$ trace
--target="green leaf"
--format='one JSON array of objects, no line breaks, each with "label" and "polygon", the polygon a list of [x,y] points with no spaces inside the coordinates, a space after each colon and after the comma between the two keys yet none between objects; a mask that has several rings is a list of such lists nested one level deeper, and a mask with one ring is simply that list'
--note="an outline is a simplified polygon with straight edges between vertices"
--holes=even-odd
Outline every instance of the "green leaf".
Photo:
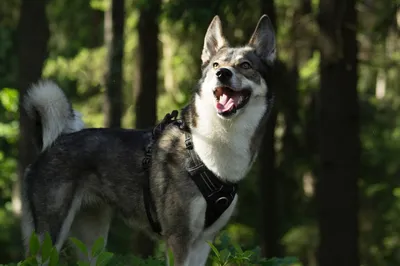
[{"label": "green leaf", "polygon": [[239,246],[236,242],[234,245],[234,247],[237,253],[238,252],[240,254],[244,253],[243,252],[242,248],[240,246],[240,244]]},{"label": "green leaf", "polygon": [[46,231],[45,236],[42,246],[41,250],[42,256],[42,262],[46,262],[49,258],[51,254],[52,250],[52,241],[50,235]]},{"label": "green leaf", "polygon": [[231,254],[228,249],[225,249],[221,251],[220,254],[220,260],[223,262],[227,262],[228,260],[231,255]]},{"label": "green leaf", "polygon": [[208,241],[207,242],[211,248],[218,259],[220,259],[220,254],[218,250],[213,244],[212,242]]},{"label": "green leaf", "polygon": [[96,266],[103,266],[107,265],[108,262],[112,259],[113,255],[111,252],[105,252],[101,253],[98,257],[96,262]]},{"label": "green leaf", "polygon": [[37,259],[36,261],[36,257],[30,257],[28,258],[19,264],[21,266],[37,266],[38,264]]},{"label": "green leaf", "polygon": [[18,109],[18,90],[10,88],[4,88],[0,90],[0,102],[7,111],[10,112],[16,113]]},{"label": "green leaf", "polygon": [[170,250],[169,248],[168,253],[169,266],[173,266],[174,264],[174,255],[171,249]]},{"label": "green leaf", "polygon": [[58,252],[56,248],[53,248],[51,251],[51,253],[49,262],[49,266],[57,266],[59,261],[59,256]]},{"label": "green leaf", "polygon": [[79,262],[78,263],[77,262],[78,266],[90,266],[90,263],[88,262],[77,261]]},{"label": "green leaf", "polygon": [[36,234],[34,233],[33,232],[30,239],[29,246],[30,253],[32,256],[36,256],[37,255],[40,248],[40,243],[38,238]]},{"label": "green leaf", "polygon": [[103,237],[99,237],[101,238],[98,238],[95,242],[92,247],[92,257],[94,257],[98,256],[101,252],[102,250],[103,252],[105,242]]},{"label": "green leaf", "polygon": [[109,9],[110,7],[110,1],[98,0],[91,0],[90,2],[90,6],[91,8],[96,10],[105,11]]},{"label": "green leaf", "polygon": [[252,251],[250,250],[248,250],[243,253],[243,257],[248,258],[250,258],[254,255],[256,254]]},{"label": "green leaf", "polygon": [[84,243],[77,239],[78,238],[71,237],[70,239],[79,250],[86,256],[88,256],[88,250]]}]

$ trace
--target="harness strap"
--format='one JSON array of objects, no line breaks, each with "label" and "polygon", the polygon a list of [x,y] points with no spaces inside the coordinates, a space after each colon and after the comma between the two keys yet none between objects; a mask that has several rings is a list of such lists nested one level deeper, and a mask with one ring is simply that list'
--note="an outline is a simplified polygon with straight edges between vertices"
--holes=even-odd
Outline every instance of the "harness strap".
[{"label": "harness strap", "polygon": [[[147,146],[145,150],[145,156],[142,162],[142,167],[147,173],[151,165],[152,152],[152,148],[155,142],[160,136],[161,134],[169,124],[178,122],[177,118],[178,114],[178,110],[173,110],[170,115],[169,112],[160,123],[153,129],[152,134],[151,140]],[[156,233],[160,235],[162,230],[158,219],[157,218],[157,213],[155,204],[152,195],[151,197],[150,180],[149,174],[143,186],[143,199],[144,201],[146,214],[152,229]],[[154,219],[151,210],[153,210],[154,214]]]},{"label": "harness strap", "polygon": [[193,145],[190,133],[185,132],[185,142],[189,155],[186,164],[186,168],[188,172],[203,196],[207,203],[205,219],[205,228],[207,228],[213,224],[226,210],[230,206],[234,199],[238,188],[237,184],[228,182],[224,182],[219,178],[205,166],[193,148]]},{"label": "harness strap", "polygon": [[143,195],[145,207],[146,214],[150,224],[153,231],[158,234],[161,235],[161,226],[157,218],[153,219],[152,213],[151,212],[151,208],[155,213],[156,211],[156,207],[152,197],[151,198],[151,193],[150,189],[149,178],[147,178],[148,180],[143,188]]}]

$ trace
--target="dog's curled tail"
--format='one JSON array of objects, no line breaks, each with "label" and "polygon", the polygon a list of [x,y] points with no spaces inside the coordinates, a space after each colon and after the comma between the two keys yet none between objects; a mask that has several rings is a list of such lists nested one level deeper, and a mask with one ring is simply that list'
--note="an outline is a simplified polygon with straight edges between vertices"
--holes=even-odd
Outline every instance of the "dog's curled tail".
[{"label": "dog's curled tail", "polygon": [[79,112],[73,110],[71,104],[64,93],[58,85],[51,81],[40,81],[29,88],[24,99],[23,105],[28,115],[31,119],[35,120],[41,132],[41,136],[37,138],[39,143],[37,143],[38,147],[43,151],[48,147],[63,133],[70,133],[82,130],[84,127],[84,123]]}]

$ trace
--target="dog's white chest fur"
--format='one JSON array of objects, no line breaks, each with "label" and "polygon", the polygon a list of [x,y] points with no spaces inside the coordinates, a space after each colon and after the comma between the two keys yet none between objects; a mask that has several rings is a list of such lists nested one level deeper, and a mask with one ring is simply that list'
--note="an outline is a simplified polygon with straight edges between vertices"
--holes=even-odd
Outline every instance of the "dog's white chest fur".
[{"label": "dog's white chest fur", "polygon": [[196,110],[198,114],[198,118],[196,127],[192,129],[193,144],[196,152],[207,167],[210,170],[220,178],[226,181],[236,182],[244,178],[250,168],[252,155],[250,151],[251,140],[256,129],[267,107],[264,98],[256,98],[251,99],[247,107],[236,121],[224,120],[218,117],[214,108],[205,108],[206,105],[202,104],[200,99],[196,101]]}]

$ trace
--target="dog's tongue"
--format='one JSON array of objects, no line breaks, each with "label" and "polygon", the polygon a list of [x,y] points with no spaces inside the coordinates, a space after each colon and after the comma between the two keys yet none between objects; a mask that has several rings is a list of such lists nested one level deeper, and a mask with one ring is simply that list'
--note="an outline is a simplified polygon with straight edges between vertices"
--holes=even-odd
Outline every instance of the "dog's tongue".
[{"label": "dog's tongue", "polygon": [[235,97],[231,97],[224,93],[220,96],[219,101],[218,103],[217,101],[217,108],[219,112],[223,112],[230,111],[236,104]]}]

